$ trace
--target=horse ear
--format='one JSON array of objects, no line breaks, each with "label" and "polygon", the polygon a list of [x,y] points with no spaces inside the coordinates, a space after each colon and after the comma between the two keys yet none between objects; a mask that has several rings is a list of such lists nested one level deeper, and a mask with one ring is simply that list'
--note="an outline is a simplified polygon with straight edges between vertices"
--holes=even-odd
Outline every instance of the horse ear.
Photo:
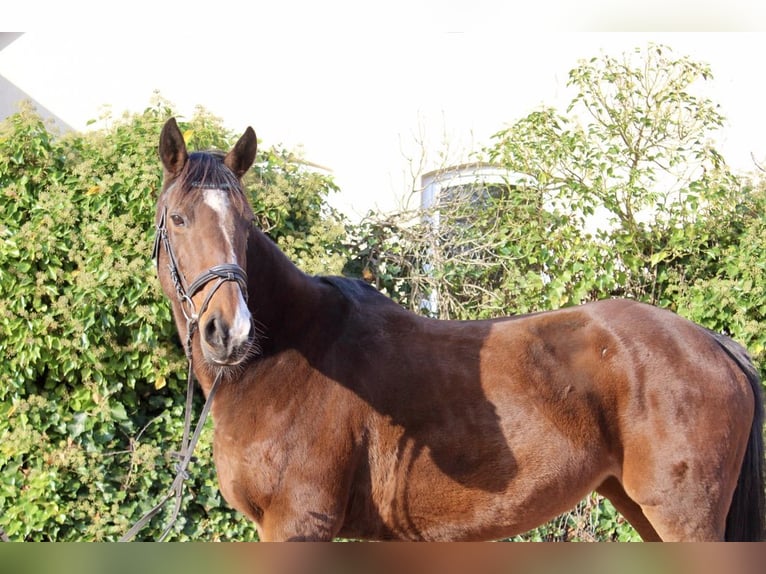
[{"label": "horse ear", "polygon": [[187,161],[188,155],[184,139],[175,119],[171,117],[165,124],[160,134],[159,154],[167,174],[172,176],[176,176],[180,173]]},{"label": "horse ear", "polygon": [[254,162],[257,149],[257,139],[254,130],[249,126],[245,132],[236,143],[234,147],[226,156],[224,160],[225,164],[239,179],[245,174]]}]

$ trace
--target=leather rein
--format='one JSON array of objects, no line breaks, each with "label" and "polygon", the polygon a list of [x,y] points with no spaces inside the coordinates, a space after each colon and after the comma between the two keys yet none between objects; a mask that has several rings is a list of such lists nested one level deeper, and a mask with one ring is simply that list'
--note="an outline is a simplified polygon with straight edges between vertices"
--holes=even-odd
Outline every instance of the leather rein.
[{"label": "leather rein", "polygon": [[[228,263],[215,266],[203,272],[188,286],[183,275],[180,271],[177,258],[169,238],[167,227],[167,206],[164,206],[157,225],[152,256],[159,276],[159,255],[163,247],[168,257],[168,268],[182,312],[186,320],[187,334],[184,348],[188,363],[188,368],[184,431],[180,452],[170,453],[173,457],[181,459],[175,468],[177,473],[169,490],[159,502],[139,519],[127,533],[120,538],[120,542],[129,541],[157,514],[171,497],[175,496],[175,506],[169,522],[157,541],[165,540],[177,518],[181,508],[184,482],[189,476],[187,472],[188,466],[193,459],[193,453],[210,409],[224,371],[219,368],[209,392],[193,434],[190,438],[191,426],[191,417],[194,389],[193,358],[192,347],[193,337],[199,326],[199,319],[206,310],[213,296],[224,283],[232,281],[237,282],[247,302],[247,274],[239,265]],[[216,281],[205,297],[198,312],[192,298],[212,281]]]}]

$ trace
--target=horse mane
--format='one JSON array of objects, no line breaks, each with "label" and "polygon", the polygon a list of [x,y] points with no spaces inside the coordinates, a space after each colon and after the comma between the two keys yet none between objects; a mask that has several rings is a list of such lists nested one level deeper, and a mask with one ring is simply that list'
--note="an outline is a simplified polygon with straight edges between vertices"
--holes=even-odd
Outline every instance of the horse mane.
[{"label": "horse mane", "polygon": [[319,276],[318,279],[322,282],[331,286],[341,293],[346,300],[356,306],[363,304],[392,304],[398,308],[402,308],[400,306],[381,293],[373,286],[361,279],[351,278],[339,276]]}]

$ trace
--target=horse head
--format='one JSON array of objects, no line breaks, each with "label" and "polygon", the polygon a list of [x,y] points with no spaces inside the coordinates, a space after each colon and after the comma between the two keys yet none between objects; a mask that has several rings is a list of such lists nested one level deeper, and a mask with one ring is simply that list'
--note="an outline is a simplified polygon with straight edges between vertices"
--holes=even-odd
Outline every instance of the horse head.
[{"label": "horse head", "polygon": [[164,291],[173,303],[174,316],[180,333],[187,336],[187,353],[191,353],[191,341],[195,331],[199,331],[201,348],[204,359],[211,366],[233,366],[245,361],[253,338],[253,320],[247,304],[246,246],[254,215],[244,195],[241,179],[253,163],[257,145],[256,135],[250,127],[227,154],[213,151],[188,153],[183,136],[175,120],[171,118],[165,125],[160,136],[159,153],[164,169],[164,180],[157,208],[155,254],[160,281]]}]

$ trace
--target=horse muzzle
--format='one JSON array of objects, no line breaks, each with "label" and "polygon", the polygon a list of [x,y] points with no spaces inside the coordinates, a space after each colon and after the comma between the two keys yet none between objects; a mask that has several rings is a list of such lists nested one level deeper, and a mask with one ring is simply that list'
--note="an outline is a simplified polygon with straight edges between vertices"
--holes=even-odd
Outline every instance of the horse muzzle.
[{"label": "horse muzzle", "polygon": [[246,303],[239,292],[239,299],[238,306],[233,314],[225,314],[219,309],[211,309],[201,317],[200,325],[201,347],[205,359],[210,363],[219,366],[236,366],[244,361],[253,342],[254,332],[252,317]]}]

